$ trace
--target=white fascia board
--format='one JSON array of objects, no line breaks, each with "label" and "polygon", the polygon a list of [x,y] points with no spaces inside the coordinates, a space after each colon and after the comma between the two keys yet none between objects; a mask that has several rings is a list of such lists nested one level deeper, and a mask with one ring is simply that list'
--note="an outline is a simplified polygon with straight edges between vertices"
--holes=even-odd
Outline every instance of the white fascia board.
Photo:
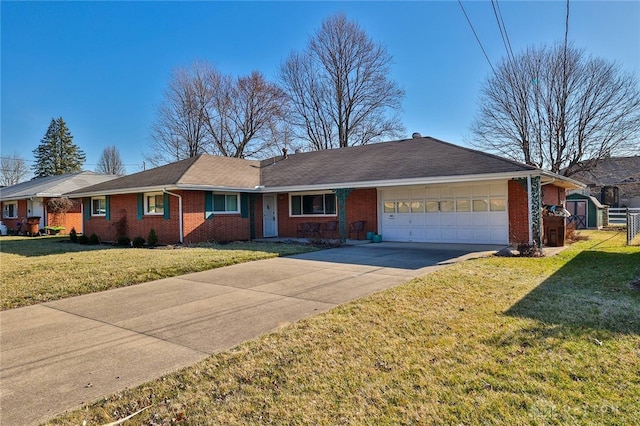
[{"label": "white fascia board", "polygon": [[542,184],[546,184],[557,183],[561,187],[568,189],[582,189],[587,186],[583,183],[570,178],[546,171],[541,171],[540,176],[541,176]]},{"label": "white fascia board", "polygon": [[186,191],[209,191],[232,192],[261,192],[255,188],[230,187],[192,184],[174,184],[173,185],[146,187],[142,187],[110,190],[81,193],[75,193],[70,196],[74,198],[89,197],[138,193],[143,193],[169,191],[183,190]]},{"label": "white fascia board", "polygon": [[156,192],[161,192],[166,189],[167,190],[177,189],[175,185],[165,186],[143,187],[120,189],[109,190],[88,192],[78,193],[68,193],[62,195],[72,198],[95,197],[101,196],[116,195],[137,193]]},{"label": "white fascia board", "polygon": [[517,178],[522,178],[528,175],[534,175],[539,174],[540,170],[530,170],[530,171],[499,173],[470,175],[450,176],[443,176],[431,178],[418,178],[374,181],[354,182],[329,183],[325,184],[292,186],[274,187],[269,187],[259,191],[264,193],[275,192],[292,192],[322,190],[340,188],[374,188],[403,186],[424,185],[444,184],[451,183],[476,182]]},{"label": "white fascia board", "polygon": [[174,187],[178,190],[197,191],[209,191],[230,192],[259,193],[264,188],[260,188],[252,187],[254,188],[238,187],[232,187],[216,186],[208,185],[186,184],[179,184]]}]

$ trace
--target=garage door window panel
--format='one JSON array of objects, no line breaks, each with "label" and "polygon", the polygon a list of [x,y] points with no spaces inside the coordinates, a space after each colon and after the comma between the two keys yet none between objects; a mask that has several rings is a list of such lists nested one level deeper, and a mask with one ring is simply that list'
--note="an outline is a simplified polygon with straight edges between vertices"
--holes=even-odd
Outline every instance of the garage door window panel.
[{"label": "garage door window panel", "polygon": [[439,202],[440,210],[442,213],[454,212],[455,208],[455,205],[453,200],[443,200]]},{"label": "garage door window panel", "polygon": [[471,204],[470,200],[466,199],[458,199],[460,200],[456,200],[456,211],[459,212],[470,212],[471,210]]},{"label": "garage door window panel", "polygon": [[488,210],[488,205],[487,200],[481,199],[474,199],[473,202],[473,211],[476,212],[487,212]]},{"label": "garage door window panel", "polygon": [[408,201],[398,201],[397,206],[397,212],[400,213],[410,213],[410,205]]},{"label": "garage door window panel", "polygon": [[506,203],[505,199],[499,198],[492,198],[490,201],[490,211],[495,212],[502,211],[506,211]]}]

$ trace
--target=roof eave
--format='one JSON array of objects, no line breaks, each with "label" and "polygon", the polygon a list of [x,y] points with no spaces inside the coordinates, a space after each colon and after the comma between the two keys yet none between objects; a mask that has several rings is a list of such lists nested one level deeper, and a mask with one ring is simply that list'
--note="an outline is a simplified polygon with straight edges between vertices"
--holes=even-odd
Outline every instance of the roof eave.
[{"label": "roof eave", "polygon": [[543,180],[542,184],[554,184],[565,189],[582,189],[587,186],[583,183],[570,178],[556,174],[551,172],[540,170],[540,175]]},{"label": "roof eave", "polygon": [[468,175],[425,177],[415,178],[378,180],[354,182],[344,182],[328,183],[308,185],[297,185],[274,187],[267,187],[259,191],[264,193],[275,192],[283,192],[306,191],[318,190],[330,188],[373,188],[417,185],[436,184],[442,184],[466,182],[474,182],[521,178],[529,175],[534,176],[540,174],[541,171],[536,169],[513,172],[506,172]]},{"label": "roof eave", "polygon": [[94,197],[110,195],[120,195],[136,193],[155,192],[160,192],[164,190],[173,190],[178,189],[176,185],[164,185],[160,186],[150,186],[144,187],[126,188],[83,192],[70,192],[62,195],[72,198]]},{"label": "roof eave", "polygon": [[63,194],[66,196],[74,198],[93,197],[111,195],[120,195],[136,193],[161,192],[165,190],[170,191],[179,190],[202,191],[238,192],[259,192],[261,188],[257,187],[250,188],[244,187],[233,187],[208,185],[186,184],[173,184],[169,185],[159,185],[143,187],[128,188],[104,190],[100,191],[78,192]]}]

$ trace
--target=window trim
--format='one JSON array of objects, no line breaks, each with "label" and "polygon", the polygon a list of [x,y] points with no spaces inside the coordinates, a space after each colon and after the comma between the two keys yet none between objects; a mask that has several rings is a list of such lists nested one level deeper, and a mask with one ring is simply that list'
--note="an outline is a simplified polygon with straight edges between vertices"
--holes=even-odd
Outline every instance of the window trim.
[{"label": "window trim", "polygon": [[[106,196],[98,196],[94,197],[90,197],[90,207],[91,217],[106,217],[106,205],[107,201],[106,200]],[[104,213],[94,213],[94,203],[93,205],[94,200],[100,200],[104,201]]]},{"label": "window trim", "polygon": [[[331,191],[309,191],[307,192],[303,192],[289,193],[289,217],[297,218],[304,217],[338,217],[338,203],[337,198],[335,192]],[[326,213],[304,214],[303,209],[302,198],[301,199],[301,214],[293,214],[293,207],[292,198],[295,196],[305,197],[303,196],[316,196],[321,194],[323,197],[323,210],[326,210],[325,201],[325,196],[330,195],[334,196],[335,204],[335,213]]]},{"label": "window trim", "polygon": [[[2,215],[3,219],[17,219],[18,217],[18,201],[4,201],[3,204],[3,208]],[[14,216],[5,216],[5,207],[9,205],[13,205],[15,206],[14,211]]]},{"label": "window trim", "polygon": [[[241,214],[241,206],[240,193],[236,192],[212,192],[212,211],[214,215],[235,214]],[[225,211],[219,210],[215,210],[215,195],[225,195]],[[236,196],[236,202],[237,210],[231,211],[227,209],[227,204],[226,197],[229,196]]]},{"label": "window trim", "polygon": [[[143,194],[143,214],[146,216],[164,216],[164,192],[148,192]],[[148,198],[153,196],[154,197],[161,196],[162,202],[161,204],[162,208],[162,212],[149,212]]]}]

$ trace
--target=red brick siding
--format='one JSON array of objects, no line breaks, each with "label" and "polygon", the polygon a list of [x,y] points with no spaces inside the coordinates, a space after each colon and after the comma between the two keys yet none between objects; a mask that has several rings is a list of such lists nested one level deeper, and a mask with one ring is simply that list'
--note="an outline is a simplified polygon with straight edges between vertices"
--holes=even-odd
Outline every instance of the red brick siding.
[{"label": "red brick siding", "polygon": [[[170,219],[166,219],[161,215],[144,215],[142,220],[138,220],[137,207],[137,194],[126,194],[122,195],[111,195],[110,200],[110,220],[108,221],[103,217],[93,217],[89,220],[85,220],[85,234],[95,233],[102,239],[106,241],[116,241],[116,224],[122,217],[126,217],[127,228],[127,236],[132,239],[139,236],[146,240],[151,229],[155,230],[160,244],[171,244],[179,242],[179,202],[177,197],[169,196]],[[203,191],[176,191],[176,195],[182,195],[184,243],[212,241],[220,242],[238,240],[249,240],[249,218],[241,218],[241,214],[215,214],[213,219],[205,220],[204,216],[205,198]]]},{"label": "red brick siding", "polygon": [[63,214],[58,213],[58,214],[50,212],[46,208],[47,203],[49,199],[45,198],[43,201],[47,213],[47,219],[46,224],[49,226],[62,226],[66,229],[60,231],[60,234],[69,234],[72,228],[75,228],[76,232],[81,233],[83,221],[82,214],[82,200],[77,199],[71,200],[74,204],[73,209]]},{"label": "red brick siding", "polygon": [[564,188],[559,187],[555,185],[543,185],[542,188],[542,203],[546,205],[565,205],[566,197],[566,192]]},{"label": "red brick siding", "polygon": [[[179,193],[183,196],[184,226],[184,242],[195,242],[212,241],[221,242],[241,240],[250,240],[250,218],[241,218],[241,214],[225,214],[215,213],[212,219],[205,220],[204,216],[205,200],[205,193],[201,191],[183,191]],[[174,197],[171,202],[177,204],[177,199]]]},{"label": "red brick siding", "polygon": [[508,203],[509,225],[509,240],[510,244],[516,246],[521,243],[528,243],[529,239],[528,201],[527,190],[522,184],[517,181],[511,180],[508,183]]},{"label": "red brick siding", "polygon": [[[17,218],[13,218],[9,219],[4,217],[0,219],[9,231],[15,231],[19,230],[21,222],[28,216],[27,209],[27,200],[17,200]],[[4,203],[0,201],[0,216],[4,210]]]},{"label": "red brick siding", "polygon": [[166,220],[161,216],[144,216],[142,220],[137,220],[137,194],[110,195],[110,220],[99,216],[91,216],[89,220],[84,219],[84,233],[90,235],[94,233],[100,237],[103,241],[115,241],[118,236],[118,222],[124,218],[126,221],[126,236],[132,239],[136,237],[141,237],[147,240],[149,231],[153,228],[156,232],[160,243],[175,243],[179,241],[178,226],[178,204],[174,197],[170,198],[170,220]]},{"label": "red brick siding", "polygon": [[[347,223],[363,220],[367,222],[365,228],[365,232],[360,235],[360,239],[364,239],[367,231],[377,231],[377,191],[374,187],[369,189],[357,189],[351,192],[347,200],[346,208],[347,212]],[[338,220],[338,216],[318,217],[289,217],[289,193],[277,193],[278,213],[278,235],[281,237],[297,237],[297,230],[300,223],[313,221],[314,222],[325,222]]]}]

